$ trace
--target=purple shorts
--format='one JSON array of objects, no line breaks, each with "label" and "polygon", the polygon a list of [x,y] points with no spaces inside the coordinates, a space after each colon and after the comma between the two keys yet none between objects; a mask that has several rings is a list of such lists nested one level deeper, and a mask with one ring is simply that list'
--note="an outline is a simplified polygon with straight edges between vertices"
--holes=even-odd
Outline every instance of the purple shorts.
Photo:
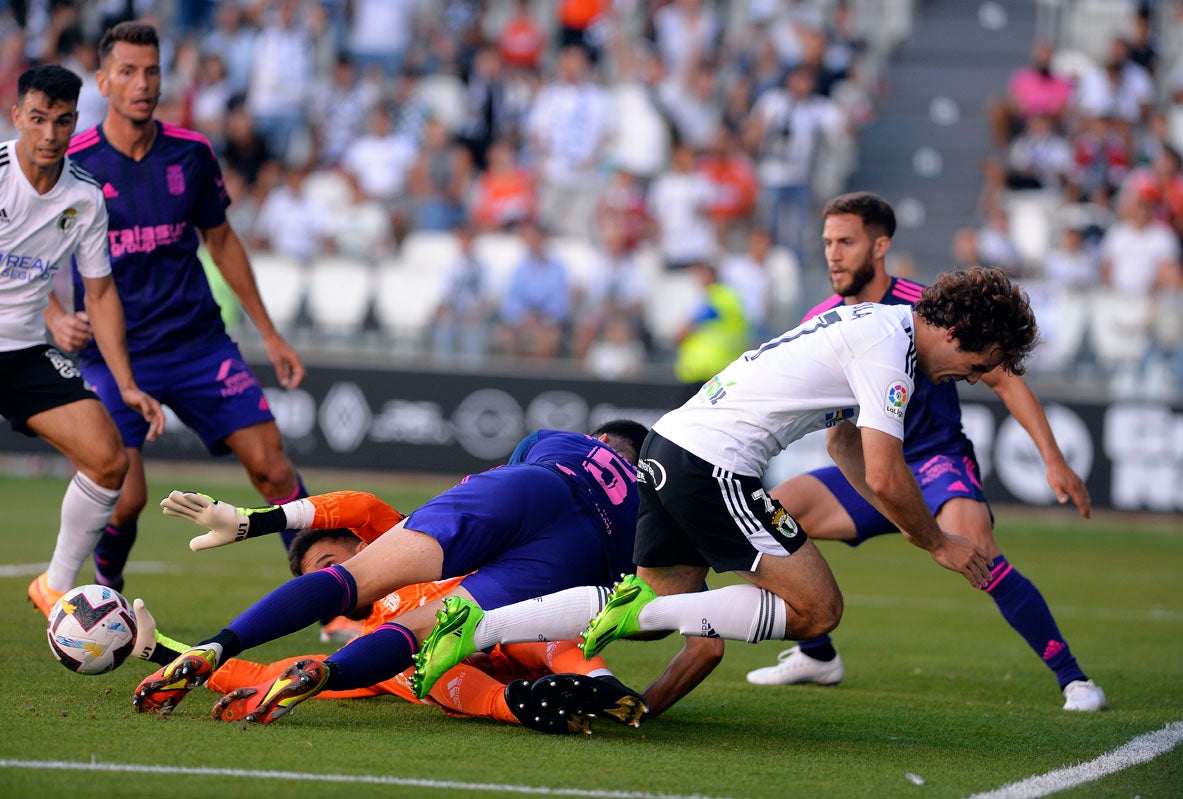
[{"label": "purple shorts", "polygon": [[[259,383],[244,361],[236,344],[230,338],[211,349],[192,353],[164,353],[150,357],[137,357],[133,362],[133,373],[139,387],[173,410],[183,423],[195,431],[211,454],[220,455],[230,452],[223,440],[232,433],[249,426],[274,419]],[[125,405],[109,370],[103,362],[80,367],[87,385],[92,387],[113,417],[127,448],[142,448],[149,426],[140,414]]]},{"label": "purple shorts", "polygon": [[[964,498],[986,503],[976,461],[972,455],[936,455],[908,462],[930,511],[935,516],[943,505],[951,499]],[[854,521],[857,538],[844,542],[855,547],[870,537],[897,532],[898,528],[862,497],[850,484],[838,468],[834,466],[809,472],[820,480],[844,507]]]},{"label": "purple shorts", "polygon": [[463,482],[426,503],[408,516],[405,527],[434,537],[444,549],[443,578],[469,574],[461,583],[483,609],[491,609],[573,587],[588,585],[609,585],[620,576],[609,574],[604,543],[598,528],[578,503],[565,479],[552,469],[532,464],[516,464],[469,476]]}]

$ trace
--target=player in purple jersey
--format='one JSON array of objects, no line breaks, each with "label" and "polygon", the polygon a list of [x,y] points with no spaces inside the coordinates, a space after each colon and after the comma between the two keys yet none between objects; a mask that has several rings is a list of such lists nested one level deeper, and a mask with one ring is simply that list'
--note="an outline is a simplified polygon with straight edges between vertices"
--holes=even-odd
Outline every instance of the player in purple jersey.
[{"label": "player in purple jersey", "polygon": [[[245,650],[296,631],[322,619],[348,613],[406,585],[466,575],[450,596],[474,601],[473,614],[575,586],[595,586],[606,597],[610,583],[623,571],[632,572],[631,556],[638,503],[635,462],[647,429],[636,422],[620,420],[601,425],[592,435],[544,430],[516,449],[513,463],[472,476],[420,507],[345,563],[298,577],[270,593],[211,638],[206,639],[140,683],[133,700],[138,711],[171,710],[189,689],[204,682],[221,663]],[[423,636],[433,629],[442,598],[401,616],[399,624],[388,624],[353,641],[330,658],[281,678],[249,708],[267,722],[318,692],[373,685],[408,668]],[[167,514],[189,519],[211,531],[190,543],[193,548],[205,548],[312,523],[311,504],[304,500],[266,509],[238,509],[199,494],[173,492],[162,504]]]},{"label": "player in purple jersey", "polygon": [[[128,348],[137,380],[195,430],[212,454],[233,453],[243,465],[253,485],[270,502],[281,502],[308,495],[283,448],[281,437],[260,386],[225,329],[197,254],[202,241],[259,332],[282,387],[297,388],[305,374],[301,359],[276,331],[260,298],[245,249],[224,215],[229,201],[216,158],[208,142],[196,133],[156,121],[153,116],[162,89],[158,37],[152,25],[124,22],[108,31],[100,42],[99,88],[110,104],[103,123],[74,137],[70,157],[84,166],[101,183],[110,218],[108,239],[114,278],[126,311]],[[147,497],[142,450],[146,424],[122,402],[106,363],[92,341],[86,315],[67,312],[54,301],[45,316],[56,342],[69,349],[81,349],[81,367],[86,381],[94,387],[120,428],[130,463],[123,491],[95,555],[97,581],[118,588]],[[85,289],[75,271],[75,311],[80,311]]]},{"label": "player in purple jersey", "polygon": [[[1093,711],[1105,706],[1104,693],[1081,671],[1039,590],[1005,558],[993,536],[993,516],[982,491],[973,446],[962,429],[959,396],[953,383],[934,384],[918,373],[905,420],[904,455],[940,528],[955,531],[977,543],[994,561],[991,581],[982,588],[993,598],[1003,616],[1054,673],[1066,698],[1065,710]],[[923,285],[887,274],[885,260],[895,228],[894,211],[884,199],[865,191],[835,197],[824,209],[823,241],[831,282],[836,294],[809,311],[806,320],[837,306],[869,302],[912,304],[919,298]],[[852,487],[836,466],[793,477],[770,492],[801,525],[811,539],[839,540],[856,547],[871,536],[897,532],[897,528]],[[1078,475],[1066,464],[1040,404],[1022,377],[997,369],[982,376],[1033,439],[1045,463],[1048,483],[1060,503],[1074,502],[1083,518],[1091,514],[1090,496]],[[753,684],[838,683],[845,670],[829,636],[801,641],[798,646],[781,653],[777,665],[754,670],[746,678]]]}]

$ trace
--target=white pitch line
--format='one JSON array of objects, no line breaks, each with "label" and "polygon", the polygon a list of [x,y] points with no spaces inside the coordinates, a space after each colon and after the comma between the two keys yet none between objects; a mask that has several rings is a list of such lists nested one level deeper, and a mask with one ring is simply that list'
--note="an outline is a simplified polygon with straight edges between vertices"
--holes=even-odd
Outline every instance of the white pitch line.
[{"label": "white pitch line", "polygon": [[[20,564],[0,564],[0,578],[34,576],[41,574],[49,567],[47,562],[40,563]],[[166,573],[173,568],[170,563],[155,561],[134,561],[125,566],[125,572],[129,573],[152,574]]]},{"label": "white pitch line", "polygon": [[0,759],[0,768],[19,768],[35,770],[50,770],[225,777],[337,783],[390,785],[447,790],[490,791],[531,795],[586,797],[590,799],[726,799],[722,797],[710,797],[700,794],[673,794],[627,791],[607,791],[570,788],[562,788],[430,780],[377,775],[324,774],[286,771],[265,771],[204,767],[184,767],[113,763]]},{"label": "white pitch line", "polygon": [[1097,780],[1108,775],[1151,760],[1171,750],[1183,742],[1183,720],[1166,725],[1162,730],[1137,736],[1126,744],[1091,761],[1038,775],[986,792],[972,795],[969,799],[1036,799],[1083,784]]}]

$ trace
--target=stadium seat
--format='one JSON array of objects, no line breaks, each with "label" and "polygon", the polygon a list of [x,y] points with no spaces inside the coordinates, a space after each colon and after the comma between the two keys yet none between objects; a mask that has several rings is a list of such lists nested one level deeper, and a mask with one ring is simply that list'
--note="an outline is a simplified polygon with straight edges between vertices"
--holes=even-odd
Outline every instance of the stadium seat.
[{"label": "stadium seat", "polygon": [[378,274],[374,302],[374,312],[381,331],[396,342],[411,343],[417,342],[433,318],[442,294],[447,268],[431,269],[420,268],[408,262],[397,264],[391,262],[383,265]]},{"label": "stadium seat", "polygon": [[1041,265],[1052,246],[1053,230],[1053,216],[1061,203],[1057,193],[1041,191],[1018,191],[1008,193],[1004,199],[1009,221],[1009,233],[1027,270]]},{"label": "stadium seat", "polygon": [[[785,319],[795,310],[801,294],[801,278],[799,261],[792,251],[784,247],[776,246],[770,253],[766,268],[771,282],[772,299],[770,321]],[[790,326],[795,325],[799,318],[791,321]]]},{"label": "stadium seat", "polygon": [[1100,364],[1109,371],[1116,373],[1132,370],[1138,366],[1149,345],[1148,335],[1152,305],[1150,296],[1120,293],[1107,289],[1098,289],[1092,293],[1089,305],[1091,312],[1089,332],[1089,341]]},{"label": "stadium seat", "polygon": [[439,120],[451,131],[456,132],[464,120],[465,113],[465,87],[458,77],[445,73],[436,73],[423,76],[417,80],[417,97],[423,104],[430,115]]},{"label": "stadium seat", "polygon": [[303,189],[306,195],[320,203],[324,208],[335,209],[349,206],[352,202],[353,190],[345,176],[335,170],[318,170],[309,174],[305,179]]},{"label": "stadium seat", "polygon": [[1050,66],[1053,73],[1077,83],[1087,74],[1097,67],[1097,62],[1088,54],[1078,50],[1060,49],[1053,54]]},{"label": "stadium seat", "polygon": [[1070,290],[1050,281],[1024,281],[1021,286],[1027,293],[1039,327],[1041,342],[1032,355],[1031,364],[1033,370],[1047,372],[1063,372],[1071,369],[1079,356],[1088,326],[1090,304],[1088,298],[1080,292]]},{"label": "stadium seat", "polygon": [[370,306],[374,280],[372,268],[364,262],[352,259],[337,257],[321,257],[312,263],[307,302],[308,315],[317,330],[328,335],[347,336],[358,333],[361,329]]},{"label": "stadium seat", "polygon": [[510,275],[524,257],[527,248],[517,235],[500,233],[491,233],[477,236],[473,245],[475,255],[486,263],[490,271],[493,290],[494,294],[499,296],[508,284]]},{"label": "stadium seat", "polygon": [[409,233],[400,248],[399,259],[404,266],[418,270],[428,270],[446,273],[457,260],[460,252],[456,237],[448,232],[414,231]]},{"label": "stadium seat", "polygon": [[583,289],[596,279],[595,272],[603,268],[603,261],[594,245],[586,239],[573,237],[556,237],[551,239],[548,245],[549,253],[566,267],[573,289]]},{"label": "stadium seat", "polygon": [[692,274],[686,272],[665,273],[653,283],[644,312],[645,324],[658,344],[671,349],[677,345],[679,333],[688,325],[706,297],[702,285]]},{"label": "stadium seat", "polygon": [[298,260],[284,255],[261,251],[251,253],[251,263],[259,291],[272,322],[282,333],[290,332],[294,327],[300,312],[306,288],[306,276],[304,267]]}]

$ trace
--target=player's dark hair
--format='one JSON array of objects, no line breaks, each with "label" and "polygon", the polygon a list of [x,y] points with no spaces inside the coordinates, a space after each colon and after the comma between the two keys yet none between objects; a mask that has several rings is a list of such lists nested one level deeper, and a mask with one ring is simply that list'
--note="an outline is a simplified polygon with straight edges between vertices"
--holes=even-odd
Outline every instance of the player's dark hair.
[{"label": "player's dark hair", "polygon": [[1024,362],[1038,341],[1038,328],[1026,294],[1008,278],[1002,269],[975,267],[970,269],[942,274],[932,286],[926,288],[914,306],[915,313],[925,321],[937,327],[950,329],[963,352],[984,352],[995,344],[1000,348],[1002,368],[1013,374],[1021,375],[1025,369]]},{"label": "player's dark hair", "polygon": [[649,431],[645,426],[631,420],[619,419],[605,422],[592,431],[591,436],[596,437],[605,436],[605,442],[627,460],[634,465],[638,464],[640,450],[643,442]]},{"label": "player's dark hair", "polygon": [[19,105],[30,90],[43,93],[51,105],[58,102],[77,103],[82,85],[82,79],[72,71],[58,65],[48,64],[34,67],[22,72],[18,79],[17,99]]},{"label": "player's dark hair", "polygon": [[840,195],[830,200],[823,209],[823,219],[836,215],[855,215],[861,219],[864,227],[869,230],[878,231],[878,235],[886,235],[890,240],[894,235],[897,226],[895,214],[891,205],[879,195],[871,192],[860,191]]},{"label": "player's dark hair", "polygon": [[302,576],[302,562],[309,549],[315,544],[322,541],[337,541],[355,544],[360,540],[353,532],[345,528],[331,528],[327,529],[313,529],[301,530],[294,539],[288,551],[289,568],[295,576]]},{"label": "player's dark hair", "polygon": [[146,23],[131,21],[124,21],[107,30],[100,40],[98,47],[100,63],[105,63],[116,43],[121,42],[132,45],[157,47],[158,52],[160,47],[158,34],[154,26]]}]

